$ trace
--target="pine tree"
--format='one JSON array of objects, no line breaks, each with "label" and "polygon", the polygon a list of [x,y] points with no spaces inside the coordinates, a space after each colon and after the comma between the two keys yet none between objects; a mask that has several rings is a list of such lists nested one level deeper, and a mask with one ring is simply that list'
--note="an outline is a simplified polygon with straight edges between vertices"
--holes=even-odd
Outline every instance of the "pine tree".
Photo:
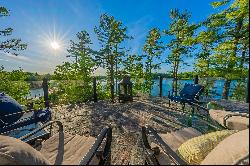
[{"label": "pine tree", "polygon": [[[12,38],[14,39],[7,39],[1,40],[0,38],[0,51],[2,51],[6,53],[11,53],[15,55],[18,55],[17,51],[19,51],[23,50],[27,48],[27,44],[23,44],[21,41],[21,39],[16,39]],[[11,35],[13,31],[13,29],[9,27],[7,28],[3,28],[5,29],[0,30],[0,37],[3,36],[4,36],[4,38]],[[9,16],[9,12],[5,7],[1,6],[0,7],[0,18]]]},{"label": "pine tree", "polygon": [[[214,61],[216,74],[225,78],[223,93],[222,95],[223,99],[228,99],[229,95],[229,91],[231,83],[231,81],[241,74],[243,74],[243,72],[246,68],[246,64],[250,63],[249,62],[249,57],[248,59],[245,52],[249,52],[249,40],[248,36],[249,32],[249,0],[234,0],[233,2],[228,0],[221,1],[212,3],[212,6],[216,8],[223,7],[225,6],[226,8],[219,12],[210,16],[209,21],[211,26],[216,27],[220,29],[220,37],[219,42],[214,49],[214,53],[212,57],[213,61]],[[241,78],[244,75],[240,75]]]},{"label": "pine tree", "polygon": [[103,14],[102,16],[101,14],[99,26],[94,28],[94,30],[101,45],[101,48],[96,56],[96,60],[99,66],[103,67],[103,68],[107,69],[108,83],[109,83],[111,98],[113,102],[114,100],[114,85],[115,71],[116,65],[118,62],[119,57],[123,55],[124,54],[119,54],[118,51],[119,46],[125,39],[129,39],[130,37],[126,34],[127,28],[123,26],[121,21],[117,21],[113,16],[110,16],[106,14]]},{"label": "pine tree", "polygon": [[145,53],[144,57],[145,59],[145,70],[144,74],[145,84],[145,91],[149,93],[153,85],[153,70],[160,69],[160,63],[156,62],[156,60],[160,58],[163,50],[163,46],[161,40],[160,42],[161,37],[160,30],[156,28],[154,28],[150,30],[143,48],[143,50]]},{"label": "pine tree", "polygon": [[191,16],[190,13],[186,12],[186,11],[182,13],[177,9],[171,10],[170,17],[172,20],[169,26],[169,29],[164,31],[165,35],[170,37],[171,39],[170,43],[166,46],[171,52],[169,56],[168,54],[167,61],[167,62],[171,64],[172,69],[173,81],[173,90],[172,90],[175,95],[177,95],[177,88],[178,72],[181,64],[185,65],[188,64],[184,62],[184,58],[193,56],[192,55],[191,53],[192,47],[191,47],[194,43],[193,37],[195,29],[197,28],[197,24],[189,24],[189,20]]}]

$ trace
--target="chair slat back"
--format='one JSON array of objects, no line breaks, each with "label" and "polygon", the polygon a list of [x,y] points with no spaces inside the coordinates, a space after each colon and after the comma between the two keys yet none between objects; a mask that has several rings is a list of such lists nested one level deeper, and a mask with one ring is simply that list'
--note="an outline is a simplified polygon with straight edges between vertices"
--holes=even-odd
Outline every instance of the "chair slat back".
[{"label": "chair slat back", "polygon": [[188,99],[194,100],[195,97],[203,90],[203,86],[198,84],[190,84],[186,83],[184,86],[184,87],[180,92],[180,96]]}]

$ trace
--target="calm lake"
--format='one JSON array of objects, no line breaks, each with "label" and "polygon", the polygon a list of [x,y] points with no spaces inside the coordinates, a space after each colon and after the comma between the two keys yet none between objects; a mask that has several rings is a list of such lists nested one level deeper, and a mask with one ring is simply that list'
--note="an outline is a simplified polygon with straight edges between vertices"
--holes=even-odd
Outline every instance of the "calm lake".
[{"label": "calm lake", "polygon": [[[172,79],[168,79],[163,79],[163,96],[167,96],[168,95],[168,91],[171,91],[172,89]],[[31,98],[43,96],[43,89],[41,88],[37,89],[31,89],[30,92],[30,96],[29,94],[28,98]],[[216,80],[214,90],[215,90],[217,94],[222,94],[223,90],[224,80]],[[159,80],[155,80],[154,83],[154,85],[151,91],[151,95],[154,96],[159,96]],[[181,87],[183,87],[185,83],[193,83],[193,80],[179,80],[179,82],[181,85]],[[231,95],[234,88],[235,88],[237,81],[232,81],[230,89],[230,94],[228,95]],[[217,99],[221,99],[221,96],[219,95],[214,95],[213,99],[214,98]]]},{"label": "calm lake", "polygon": [[[172,89],[172,80],[174,79],[163,79],[163,96],[168,96],[168,91],[171,91]],[[222,94],[223,90],[224,82],[224,80],[216,80],[214,84],[214,86],[213,90],[218,94]],[[159,80],[155,80],[154,86],[153,87],[151,91],[151,95],[154,96],[159,96]],[[229,96],[231,95],[237,83],[237,81],[235,80],[231,82]],[[192,80],[179,80],[180,85],[182,88],[185,84],[186,83],[194,83],[194,81]],[[214,95],[213,98],[216,99],[221,99],[221,96],[219,95]]]}]

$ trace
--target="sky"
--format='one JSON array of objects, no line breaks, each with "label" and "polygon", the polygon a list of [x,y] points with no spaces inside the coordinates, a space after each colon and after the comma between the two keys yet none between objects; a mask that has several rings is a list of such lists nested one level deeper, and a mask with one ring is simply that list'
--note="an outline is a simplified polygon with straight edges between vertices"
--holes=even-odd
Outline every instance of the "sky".
[{"label": "sky", "polygon": [[[170,22],[169,14],[171,9],[177,8],[181,10],[188,10],[192,15],[189,23],[197,23],[205,19],[216,10],[209,4],[215,0],[0,0],[0,6],[5,6],[10,12],[10,17],[0,18],[0,28],[13,27],[13,33],[10,38],[21,38],[23,42],[28,44],[27,50],[19,52],[19,56],[15,56],[11,54],[0,52],[0,65],[4,66],[6,70],[15,70],[21,67],[24,71],[35,72],[42,74],[49,73],[53,73],[55,67],[65,61],[72,61],[66,58],[70,40],[75,40],[76,33],[82,30],[86,30],[90,35],[93,44],[91,48],[98,50],[100,46],[93,29],[99,24],[99,18],[101,14],[106,13],[113,16],[118,20],[123,22],[123,25],[128,27],[128,34],[135,38],[125,43],[126,47],[131,49],[129,53],[141,54],[143,45],[149,30],[155,27],[159,28],[160,30],[167,29]],[[184,60],[190,64],[190,66],[181,67],[181,71],[193,71],[194,58],[189,58]],[[164,64],[159,72],[169,72],[170,68],[169,64]],[[106,71],[100,68],[96,72],[97,75],[103,75]],[[164,59],[169,52],[165,52],[161,59]],[[55,42],[53,46],[59,48],[55,49],[50,45]]]}]

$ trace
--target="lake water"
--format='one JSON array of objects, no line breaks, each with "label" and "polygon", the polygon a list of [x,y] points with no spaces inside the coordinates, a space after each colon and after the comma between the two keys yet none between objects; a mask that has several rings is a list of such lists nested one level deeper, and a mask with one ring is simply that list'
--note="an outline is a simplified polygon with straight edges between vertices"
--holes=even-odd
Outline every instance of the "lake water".
[{"label": "lake water", "polygon": [[26,96],[29,98],[32,98],[44,96],[44,93],[42,88],[38,88],[40,89],[30,89],[30,95]]},{"label": "lake water", "polygon": [[[163,94],[161,95],[166,96],[168,95],[168,91],[171,91],[172,89],[172,79],[163,79],[163,90]],[[42,88],[38,89],[31,89],[30,91],[30,95],[27,97],[30,98],[39,97],[44,95],[43,90]],[[214,89],[218,94],[222,94],[223,90],[224,82],[224,80],[216,80]],[[154,80],[154,84],[153,87],[151,91],[151,95],[154,96],[159,96],[159,80]],[[181,87],[183,87],[185,83],[193,83],[193,80],[179,80],[179,82],[181,85]],[[237,81],[232,81],[230,89],[230,91],[229,95],[233,94],[232,93],[232,90],[235,88]],[[216,95],[213,98],[217,99],[221,99],[221,97],[220,95]]]},{"label": "lake water", "polygon": [[[163,79],[162,86],[163,86],[162,93],[163,96],[168,96],[168,91],[172,91],[172,80],[174,79]],[[213,91],[214,89],[217,94],[222,94],[223,90],[224,82],[226,81],[222,80],[216,80],[214,84],[214,86]],[[154,85],[151,91],[151,95],[154,96],[159,96],[159,80],[155,80]],[[194,81],[192,80],[179,80],[179,81],[181,88],[186,84],[184,83],[194,83]],[[237,83],[235,80],[231,82],[229,96],[231,95],[233,90],[235,87]],[[214,98],[217,99],[221,99],[221,96],[219,95],[214,95],[213,99]]]}]

